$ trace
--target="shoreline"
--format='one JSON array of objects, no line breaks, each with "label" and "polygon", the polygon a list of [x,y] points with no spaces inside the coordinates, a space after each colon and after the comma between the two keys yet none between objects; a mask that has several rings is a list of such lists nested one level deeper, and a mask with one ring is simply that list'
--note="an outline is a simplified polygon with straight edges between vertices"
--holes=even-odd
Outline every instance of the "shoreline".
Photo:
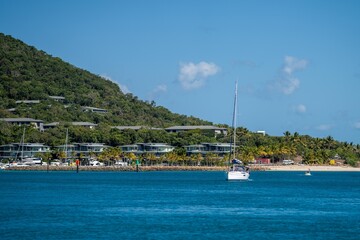
[{"label": "shoreline", "polygon": [[311,170],[309,171],[314,171],[333,172],[337,171],[346,172],[360,172],[360,168],[358,167],[344,166],[339,166],[321,165],[276,165],[272,166],[267,166],[270,168],[266,171],[304,171],[302,172],[308,171],[309,168]]},{"label": "shoreline", "polygon": [[[343,172],[360,172],[360,168],[353,167],[349,166],[341,166],[319,165],[250,165],[250,171],[300,171],[304,172],[310,169],[311,171],[336,172],[334,171]],[[139,172],[156,171],[226,171],[227,167],[212,166],[139,166]],[[12,167],[4,169],[4,171],[76,171],[76,166],[48,166],[30,166],[28,167]],[[136,172],[136,166],[121,166],[123,167],[115,166],[80,166],[78,171],[93,171],[116,172]]]}]

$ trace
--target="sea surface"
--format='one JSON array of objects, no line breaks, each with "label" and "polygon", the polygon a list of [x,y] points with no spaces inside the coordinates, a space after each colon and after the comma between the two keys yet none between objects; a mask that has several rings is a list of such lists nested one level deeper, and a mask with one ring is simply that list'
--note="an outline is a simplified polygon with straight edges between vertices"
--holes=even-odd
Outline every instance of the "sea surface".
[{"label": "sea surface", "polygon": [[78,172],[48,172],[0,171],[0,239],[238,239],[360,239],[360,172],[313,172],[311,176],[306,176],[301,172],[252,172],[250,182],[227,182],[223,172]]}]

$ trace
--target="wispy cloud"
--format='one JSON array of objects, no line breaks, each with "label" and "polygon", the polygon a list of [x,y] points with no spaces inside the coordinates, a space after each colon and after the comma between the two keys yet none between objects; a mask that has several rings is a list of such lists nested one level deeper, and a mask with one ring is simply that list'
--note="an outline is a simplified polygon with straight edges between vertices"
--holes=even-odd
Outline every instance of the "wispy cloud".
[{"label": "wispy cloud", "polygon": [[167,92],[167,86],[164,84],[162,84],[157,86],[150,92],[149,96],[149,100],[153,100],[155,99],[157,95],[162,93]]},{"label": "wispy cloud", "polygon": [[300,84],[300,80],[294,76],[294,72],[305,69],[306,68],[308,63],[306,60],[302,59],[298,59],[294,57],[290,56],[285,56],[284,60],[284,64],[282,68],[279,76],[276,81],[271,84],[269,88],[274,89],[286,95],[288,95],[292,94],[295,90],[299,88]]},{"label": "wispy cloud", "polygon": [[286,56],[284,60],[285,61],[283,69],[283,72],[289,75],[291,75],[294,71],[299,70],[305,69],[308,63],[306,60],[297,59],[297,58],[289,56]]},{"label": "wispy cloud", "polygon": [[335,126],[331,124],[323,124],[316,127],[316,129],[320,131],[326,131],[331,129]]},{"label": "wispy cloud", "polygon": [[181,63],[180,66],[179,76],[178,79],[182,87],[187,90],[190,90],[198,88],[204,85],[208,77],[214,75],[220,71],[220,68],[215,64],[202,61],[197,64],[191,62],[187,63]]},{"label": "wispy cloud", "polygon": [[105,74],[103,74],[99,76],[105,79],[113,82],[119,85],[119,86],[121,90],[124,94],[131,93],[131,92],[128,88],[128,87],[120,83],[115,80],[112,79],[112,78]]},{"label": "wispy cloud", "polygon": [[300,105],[294,106],[293,110],[297,113],[302,114],[306,112],[307,110],[306,106],[302,104],[298,104]]}]

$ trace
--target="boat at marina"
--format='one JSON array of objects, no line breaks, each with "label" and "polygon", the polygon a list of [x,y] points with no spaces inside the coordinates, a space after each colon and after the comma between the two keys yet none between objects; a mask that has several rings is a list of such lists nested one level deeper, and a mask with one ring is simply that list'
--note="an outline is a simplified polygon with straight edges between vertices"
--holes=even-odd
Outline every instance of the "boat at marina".
[{"label": "boat at marina", "polygon": [[233,153],[233,158],[228,160],[230,161],[228,163],[229,167],[226,173],[227,180],[248,180],[250,175],[249,168],[246,167],[241,160],[237,159],[236,158],[236,124],[237,104],[237,83],[236,81],[235,90],[235,94],[234,105],[232,125],[233,129],[233,133],[232,144],[229,145],[231,146],[230,153],[230,159],[231,157],[231,153]]}]

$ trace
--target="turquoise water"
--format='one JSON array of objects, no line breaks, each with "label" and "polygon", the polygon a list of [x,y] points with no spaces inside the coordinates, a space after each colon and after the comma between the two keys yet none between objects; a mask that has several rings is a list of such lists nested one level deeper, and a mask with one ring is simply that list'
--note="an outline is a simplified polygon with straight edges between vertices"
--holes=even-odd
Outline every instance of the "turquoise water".
[{"label": "turquoise water", "polygon": [[1,171],[0,176],[0,239],[7,239],[359,239],[360,227],[360,172],[313,172],[312,176],[305,176],[299,172],[252,172],[251,176],[252,180],[247,182],[227,182],[223,172],[81,172],[77,174],[73,172],[25,172]]}]

